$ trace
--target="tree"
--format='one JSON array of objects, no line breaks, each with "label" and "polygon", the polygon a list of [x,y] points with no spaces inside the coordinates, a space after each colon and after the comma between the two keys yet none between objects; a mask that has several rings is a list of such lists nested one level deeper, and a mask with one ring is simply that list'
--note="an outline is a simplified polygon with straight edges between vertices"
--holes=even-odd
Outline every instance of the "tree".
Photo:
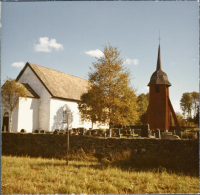
[{"label": "tree", "polygon": [[139,106],[139,119],[138,124],[143,124],[143,123],[146,113],[149,103],[149,93],[145,94],[144,93],[140,94],[137,98],[137,102]]},{"label": "tree", "polygon": [[199,105],[199,93],[197,92],[193,92],[191,93],[192,103],[192,107],[194,111],[194,115],[195,117],[197,113],[197,109]]},{"label": "tree", "polygon": [[134,89],[130,85],[130,72],[125,68],[123,64],[124,60],[119,57],[120,53],[116,47],[112,47],[109,43],[109,47],[105,45],[103,53],[104,53],[104,56],[100,58],[97,58],[97,62],[94,62],[88,74],[90,85],[86,94],[82,94],[81,98],[81,102],[79,104],[79,110],[83,116],[86,112],[85,117],[94,121],[106,121],[109,125],[109,129],[113,125],[129,125],[138,119],[138,106],[136,102],[137,98]]},{"label": "tree", "polygon": [[187,113],[188,113],[189,116],[191,116],[192,104],[192,100],[191,93],[183,93],[182,97],[180,101],[180,103],[181,109],[182,109],[184,114]]},{"label": "tree", "polygon": [[10,119],[9,132],[11,132],[12,124],[12,116],[14,108],[18,105],[19,99],[19,97],[21,97],[25,98],[26,101],[27,97],[27,92],[25,88],[22,84],[17,82],[14,79],[8,78],[7,79],[1,88],[1,99],[3,106],[7,108],[10,112]]},{"label": "tree", "polygon": [[199,127],[199,107],[198,107],[196,116],[195,116],[194,120],[195,124],[197,124]]},{"label": "tree", "polygon": [[[182,116],[180,112],[176,112],[175,114],[176,114],[177,119],[179,123],[180,124],[181,124],[183,119],[183,114]],[[172,119],[173,119],[173,118],[172,117]]]}]

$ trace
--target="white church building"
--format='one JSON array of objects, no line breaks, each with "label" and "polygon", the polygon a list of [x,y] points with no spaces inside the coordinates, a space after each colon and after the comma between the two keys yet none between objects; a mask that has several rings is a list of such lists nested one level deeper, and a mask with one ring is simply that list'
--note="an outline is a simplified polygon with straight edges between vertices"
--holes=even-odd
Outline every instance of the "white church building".
[{"label": "white church building", "polygon": [[[16,80],[24,86],[28,93],[28,97],[26,101],[24,98],[19,98],[19,103],[15,108],[13,113],[12,128],[11,132],[20,132],[21,129],[25,129],[27,133],[28,132],[33,132],[36,130],[44,130],[53,131],[56,129],[66,129],[69,122],[69,129],[83,127],[87,129],[92,128],[92,123],[89,121],[83,121],[79,113],[78,106],[78,102],[80,101],[80,97],[82,93],[87,92],[87,88],[89,83],[87,80],[51,69],[41,66],[37,65],[27,62],[22,70],[17,77]],[[2,104],[1,110],[1,114],[2,128],[9,128],[9,111]],[[93,124],[93,128],[107,128],[107,126],[100,126],[97,124]],[[69,121],[67,121],[66,114],[68,110],[70,114]]]}]

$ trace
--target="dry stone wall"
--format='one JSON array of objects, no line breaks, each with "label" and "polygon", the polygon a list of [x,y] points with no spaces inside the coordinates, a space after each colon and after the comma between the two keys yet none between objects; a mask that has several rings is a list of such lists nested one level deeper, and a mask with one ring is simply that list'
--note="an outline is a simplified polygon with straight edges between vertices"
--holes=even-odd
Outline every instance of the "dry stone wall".
[{"label": "dry stone wall", "polygon": [[[199,167],[199,140],[168,140],[144,138],[133,138],[129,139],[117,138],[100,138],[88,136],[79,136],[71,135],[69,145],[69,153],[89,154],[93,153],[96,157],[106,155],[110,157],[110,158],[114,158],[128,154],[130,158],[133,163],[144,164],[151,164],[159,166],[180,167]],[[20,133],[2,133],[2,155],[19,155],[35,157],[54,158],[58,158],[66,156],[67,140],[67,135],[42,134]]]}]

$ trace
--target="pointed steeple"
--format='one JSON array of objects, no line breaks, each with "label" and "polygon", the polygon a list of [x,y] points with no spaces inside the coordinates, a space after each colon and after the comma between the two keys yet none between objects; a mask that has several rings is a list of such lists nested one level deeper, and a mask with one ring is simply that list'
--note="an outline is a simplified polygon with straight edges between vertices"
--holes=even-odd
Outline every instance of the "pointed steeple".
[{"label": "pointed steeple", "polygon": [[155,72],[152,75],[150,79],[150,81],[148,85],[148,86],[156,84],[164,84],[168,86],[171,86],[171,83],[169,81],[166,73],[162,71],[161,66],[160,48],[160,44],[159,42],[158,53],[157,64],[157,68]]},{"label": "pointed steeple", "polygon": [[157,69],[155,70],[159,71],[157,70],[162,70],[161,67],[161,63],[160,50],[160,43],[159,45],[158,52],[157,65]]}]

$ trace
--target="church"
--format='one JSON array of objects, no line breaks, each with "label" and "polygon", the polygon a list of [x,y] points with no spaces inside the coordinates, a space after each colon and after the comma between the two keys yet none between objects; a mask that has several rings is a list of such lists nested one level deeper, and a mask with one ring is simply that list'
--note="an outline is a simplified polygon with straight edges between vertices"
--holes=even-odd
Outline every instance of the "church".
[{"label": "church", "polygon": [[[78,107],[78,103],[80,99],[81,94],[87,92],[89,81],[75,76],[74,76],[45,67],[37,65],[27,62],[17,77],[16,81],[22,84],[25,88],[28,94],[27,101],[23,98],[19,98],[19,102],[15,109],[13,113],[12,126],[11,132],[20,132],[21,129],[25,129],[27,133],[28,132],[33,132],[36,130],[44,130],[53,131],[56,129],[66,129],[69,122],[69,127],[70,129],[75,128],[82,127],[88,129],[92,127],[91,121],[83,121],[79,112]],[[9,127],[9,111],[2,104],[1,113],[2,129],[5,125],[7,130]],[[106,124],[93,124],[93,128],[107,128]],[[69,112],[69,121],[67,120],[67,112]]]}]

